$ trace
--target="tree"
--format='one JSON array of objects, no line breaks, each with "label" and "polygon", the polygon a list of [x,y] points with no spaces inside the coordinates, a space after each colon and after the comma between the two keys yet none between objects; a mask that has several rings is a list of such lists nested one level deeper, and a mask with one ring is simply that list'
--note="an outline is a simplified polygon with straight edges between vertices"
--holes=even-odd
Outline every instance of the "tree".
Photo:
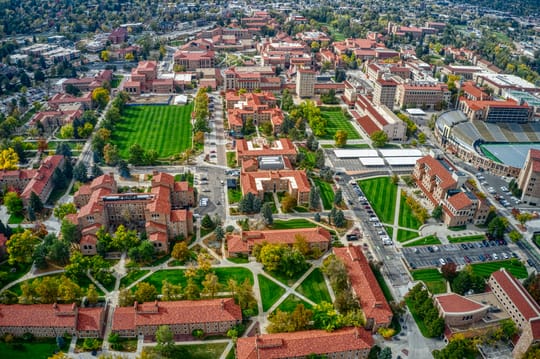
[{"label": "tree", "polygon": [[109,101],[109,91],[106,89],[102,87],[98,87],[92,91],[92,100],[98,107],[102,109],[106,106]]},{"label": "tree", "polygon": [[128,307],[133,305],[135,300],[133,293],[128,289],[127,288],[123,288],[119,290],[118,305],[121,307]]},{"label": "tree", "polygon": [[200,296],[200,290],[198,286],[193,278],[188,278],[184,292],[185,299],[189,300],[193,300],[199,298]]},{"label": "tree", "polygon": [[270,272],[276,272],[280,267],[281,258],[283,254],[284,248],[281,244],[265,244],[261,249],[257,260],[262,263],[265,269]]},{"label": "tree", "polygon": [[161,300],[164,301],[168,301],[177,300],[181,299],[182,295],[182,287],[179,285],[174,285],[170,283],[166,280],[162,280],[162,295]]},{"label": "tree", "polygon": [[248,278],[246,278],[242,284],[238,285],[231,289],[231,281],[229,281],[229,288],[234,294],[236,300],[238,304],[242,310],[249,310],[257,306],[257,301],[253,293],[253,288]]},{"label": "tree", "polygon": [[6,207],[9,214],[14,215],[21,215],[23,211],[24,206],[22,200],[16,192],[12,192],[10,191],[5,194],[4,199],[4,204]]},{"label": "tree", "polygon": [[281,208],[284,213],[288,213],[292,211],[297,204],[297,202],[296,198],[292,196],[288,193],[286,193],[286,194],[282,200],[281,203]]},{"label": "tree", "polygon": [[222,287],[216,274],[212,273],[207,273],[209,274],[206,274],[205,278],[202,283],[203,287],[203,293],[209,295],[213,299],[214,299],[216,294],[220,291]]},{"label": "tree", "polygon": [[69,262],[70,250],[70,242],[63,240],[59,240],[55,237],[54,241],[52,243],[48,248],[48,258],[53,262],[59,265],[63,266]]},{"label": "tree", "polygon": [[77,130],[77,134],[79,138],[88,138],[91,134],[94,128],[92,124],[88,122],[86,122],[83,126],[78,128]]},{"label": "tree", "polygon": [[315,210],[320,208],[320,198],[319,193],[317,187],[313,186],[310,188],[309,197],[309,203],[310,209],[311,209]]},{"label": "tree", "polygon": [[373,142],[374,147],[384,147],[388,141],[388,137],[386,133],[384,131],[380,130],[372,133],[370,137]]},{"label": "tree", "polygon": [[74,167],[73,172],[73,178],[77,181],[83,182],[84,183],[88,182],[88,175],[87,168],[83,161],[81,161]]},{"label": "tree", "polygon": [[59,205],[55,207],[53,212],[55,216],[56,217],[61,220],[63,220],[65,216],[69,214],[73,214],[77,213],[76,208],[73,202],[68,202],[70,203],[59,204]]},{"label": "tree", "polygon": [[211,218],[208,214],[206,214],[201,221],[201,226],[206,229],[213,229],[214,227],[214,223]]},{"label": "tree", "polygon": [[60,138],[65,139],[70,139],[75,137],[75,133],[74,129],[73,124],[69,123],[64,125],[63,125],[60,130],[60,135],[59,133]]},{"label": "tree", "polygon": [[343,148],[347,144],[348,134],[346,131],[342,130],[337,130],[334,136],[335,144],[335,146],[339,148]]},{"label": "tree", "polygon": [[135,143],[130,147],[129,151],[129,155],[128,162],[134,165],[143,165],[144,163],[145,152],[141,145],[137,143]]},{"label": "tree", "polygon": [[80,232],[77,225],[69,221],[64,219],[65,220],[62,220],[60,233],[63,240],[69,243],[78,243],[80,239]]},{"label": "tree", "polygon": [[30,195],[29,203],[29,207],[34,211],[37,213],[41,213],[42,209],[43,211],[44,206],[39,196],[33,191],[32,191]]},{"label": "tree", "polygon": [[432,217],[437,220],[440,220],[442,218],[443,212],[442,207],[443,206],[439,205],[435,207],[432,212]]},{"label": "tree", "polygon": [[49,276],[42,277],[44,278],[34,280],[33,285],[34,283],[35,292],[40,299],[40,302],[46,304],[55,303],[59,296],[57,278]]},{"label": "tree", "polygon": [[298,304],[294,311],[290,313],[284,312],[278,309],[275,314],[271,314],[268,318],[270,324],[267,328],[268,333],[293,332],[307,329],[313,315],[312,311],[305,308],[303,304]]},{"label": "tree", "polygon": [[134,294],[135,298],[135,299],[138,303],[149,302],[154,301],[157,297],[158,293],[156,288],[154,285],[144,282],[142,282],[138,284],[137,289]]},{"label": "tree", "polygon": [[341,187],[339,190],[338,188],[334,195],[334,202],[333,200],[334,205],[338,206],[341,205],[342,201],[343,201],[343,197]]},{"label": "tree", "polygon": [[488,230],[487,232],[496,239],[502,239],[508,225],[508,221],[507,219],[503,217],[497,216],[489,222],[488,226]]},{"label": "tree", "polygon": [[526,224],[525,223],[533,218],[533,216],[531,213],[527,212],[522,212],[518,214],[517,213],[516,219],[518,220],[522,227]]},{"label": "tree", "polygon": [[71,303],[74,302],[81,297],[82,293],[80,286],[68,278],[62,276],[59,281],[58,290],[58,295],[61,300],[67,303]]},{"label": "tree", "polygon": [[99,294],[97,290],[96,289],[94,284],[90,284],[86,293],[86,297],[89,303],[92,304],[96,304],[99,298]]},{"label": "tree", "polygon": [[458,275],[457,271],[457,267],[456,263],[452,262],[449,262],[441,266],[441,272],[443,277],[450,282]]},{"label": "tree", "polygon": [[518,242],[523,238],[522,234],[518,231],[516,230],[512,230],[508,235],[510,239],[514,242]]},{"label": "tree", "polygon": [[222,226],[220,224],[218,227],[217,225],[214,231],[214,234],[217,241],[221,241],[223,240],[225,236],[225,232]]},{"label": "tree", "polygon": [[392,353],[391,348],[387,347],[386,347],[381,350],[381,351],[378,355],[377,359],[392,359]]},{"label": "tree", "polygon": [[103,172],[97,163],[94,163],[91,170],[92,176],[94,178],[96,178],[104,174],[103,173]]},{"label": "tree", "polygon": [[32,263],[32,257],[35,246],[40,242],[39,238],[30,230],[27,229],[22,232],[13,234],[7,242],[6,244],[7,250],[9,257],[8,261],[10,265],[17,263]]},{"label": "tree", "polygon": [[212,264],[212,258],[209,254],[205,253],[199,253],[197,257],[197,263],[198,267],[202,272],[207,273],[211,270]]},{"label": "tree", "polygon": [[325,163],[325,157],[324,152],[322,148],[320,148],[316,150],[315,155],[315,167],[320,169],[324,167]]},{"label": "tree", "polygon": [[121,177],[126,178],[130,178],[131,176],[129,168],[127,162],[123,160],[120,160],[118,163],[118,170]]},{"label": "tree", "polygon": [[113,237],[112,246],[118,250],[124,251],[130,248],[134,247],[138,245],[140,240],[135,230],[126,230],[125,225],[119,225]]},{"label": "tree", "polygon": [[270,226],[273,224],[273,219],[272,208],[270,204],[271,203],[265,202],[262,207],[261,212],[266,224]]},{"label": "tree", "polygon": [[346,220],[344,216],[344,214],[342,210],[338,210],[336,213],[334,220],[334,225],[340,228],[342,228],[346,226]]},{"label": "tree", "polygon": [[64,142],[60,142],[57,146],[55,152],[55,154],[60,155],[62,155],[71,159],[72,153],[71,149],[68,144]]},{"label": "tree", "polygon": [[182,262],[186,261],[189,257],[190,256],[190,252],[186,241],[180,241],[175,244],[171,253],[171,256],[176,259]]},{"label": "tree", "polygon": [[19,158],[19,157],[17,153],[12,147],[5,149],[0,152],[0,170],[14,170],[18,168]]},{"label": "tree", "polygon": [[536,301],[538,303],[540,303],[540,274],[538,274],[532,273],[523,283],[523,285],[529,293]]},{"label": "tree", "polygon": [[174,336],[168,325],[161,325],[157,330],[155,334],[157,344],[156,345],[156,351],[163,356],[167,357],[171,356],[174,350]]}]

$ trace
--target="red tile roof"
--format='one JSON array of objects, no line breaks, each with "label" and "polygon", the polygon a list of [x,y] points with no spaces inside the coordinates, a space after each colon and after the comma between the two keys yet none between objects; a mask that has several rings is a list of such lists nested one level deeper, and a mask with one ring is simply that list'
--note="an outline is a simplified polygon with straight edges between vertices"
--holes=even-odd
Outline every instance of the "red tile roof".
[{"label": "red tile roof", "polygon": [[170,216],[171,223],[172,222],[182,222],[186,221],[191,214],[192,213],[185,209],[180,209],[182,210],[172,210]]},{"label": "red tile roof", "polygon": [[302,331],[290,333],[285,333],[267,334],[254,337],[246,337],[238,338],[237,345],[237,359],[261,359],[294,358],[307,357],[311,354],[347,353],[353,351],[359,351],[368,350],[373,346],[374,342],[369,332],[362,328],[347,328],[338,331],[328,332],[321,330]]},{"label": "red tile roof", "polygon": [[42,163],[38,170],[36,175],[33,177],[25,188],[21,195],[22,198],[30,198],[31,193],[33,192],[38,195],[41,195],[44,189],[51,178],[54,172],[63,160],[65,158],[61,155],[55,155],[51,156],[48,156]]},{"label": "red tile roof", "polygon": [[372,271],[366,258],[363,254],[361,248],[350,245],[347,247],[333,249],[335,255],[344,262],[348,272],[349,280],[356,295],[359,299],[362,309],[367,319],[373,319],[377,325],[389,325],[392,319],[393,314],[389,305],[385,298],[383,293]]},{"label": "red tile roof", "polygon": [[303,236],[308,244],[315,243],[324,243],[328,244],[331,240],[331,234],[325,229],[321,227],[314,228],[291,229],[281,230],[251,231],[245,231],[240,235],[231,235],[227,237],[227,246],[229,253],[249,253],[251,248],[258,243],[282,244],[291,245],[295,243],[297,234]]},{"label": "red tile roof", "polygon": [[[14,305],[0,305],[0,327],[25,327],[34,328],[38,327],[55,328],[71,328],[79,330],[100,330],[100,315],[104,308],[77,308],[76,304],[42,304],[24,305],[16,304]],[[78,311],[78,317],[75,315]]]},{"label": "red tile roof", "polygon": [[457,182],[453,178],[451,172],[436,159],[431,156],[426,156],[417,160],[417,163],[426,164],[429,168],[428,176],[437,176],[441,181],[437,186],[447,189],[456,186]]},{"label": "red tile roof", "polygon": [[532,168],[534,172],[539,173],[540,173],[540,150],[534,149],[530,149],[529,152],[529,156],[532,163]]},{"label": "red tile roof", "polygon": [[156,302],[140,304],[135,303],[135,305],[130,307],[117,307],[114,312],[112,328],[113,331],[124,330],[134,330],[140,326],[150,326],[222,322],[238,321],[242,321],[242,315],[240,307],[234,303],[234,299],[230,298],[208,300]]},{"label": "red tile roof", "polygon": [[492,279],[495,280],[506,294],[510,300],[521,314],[527,321],[531,319],[540,317],[540,305],[533,299],[520,282],[503,268],[499,269],[501,270],[492,273]]},{"label": "red tile roof", "polygon": [[246,193],[251,192],[256,195],[258,192],[256,183],[256,179],[264,180],[265,179],[292,178],[295,180],[296,186],[299,192],[309,192],[310,186],[305,171],[301,170],[280,170],[276,171],[264,171],[241,173],[240,180],[243,194],[248,194]]},{"label": "red tile roof", "polygon": [[456,210],[461,210],[471,206],[473,204],[472,200],[468,197],[466,193],[462,192],[461,191],[460,193],[453,195],[448,198],[448,203]]},{"label": "red tile roof", "polygon": [[433,298],[438,302],[445,313],[460,313],[475,312],[486,308],[486,306],[469,299],[458,294],[452,293],[437,295]]},{"label": "red tile roof", "polygon": [[248,141],[242,139],[236,140],[236,149],[238,157],[247,156],[266,156],[289,155],[296,155],[297,153],[296,149],[293,143],[287,138],[283,138],[274,142],[272,147],[267,146],[255,148],[250,149],[248,145]]}]

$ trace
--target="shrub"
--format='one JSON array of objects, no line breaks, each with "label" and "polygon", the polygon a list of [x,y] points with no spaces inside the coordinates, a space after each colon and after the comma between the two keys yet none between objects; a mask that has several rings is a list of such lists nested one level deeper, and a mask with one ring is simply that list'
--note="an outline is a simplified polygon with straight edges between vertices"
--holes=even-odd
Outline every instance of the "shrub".
[{"label": "shrub", "polygon": [[192,331],[192,336],[196,338],[201,339],[204,337],[204,331],[201,329],[196,329]]},{"label": "shrub", "polygon": [[392,337],[396,332],[393,328],[387,328],[381,327],[380,329],[379,327],[378,333],[383,336],[383,338],[387,339]]}]

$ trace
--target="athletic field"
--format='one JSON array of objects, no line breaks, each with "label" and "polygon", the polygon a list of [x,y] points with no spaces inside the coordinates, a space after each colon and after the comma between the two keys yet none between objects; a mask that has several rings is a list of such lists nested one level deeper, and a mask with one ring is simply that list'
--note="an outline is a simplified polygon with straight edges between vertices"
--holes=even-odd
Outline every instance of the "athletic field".
[{"label": "athletic field", "polygon": [[116,124],[112,136],[112,142],[118,147],[121,158],[127,158],[129,155],[129,149],[133,144],[138,143],[146,150],[156,150],[159,154],[159,158],[167,158],[171,156],[182,152],[192,146],[192,128],[190,120],[191,113],[193,109],[193,104],[189,104],[184,106],[127,106],[120,122]]}]

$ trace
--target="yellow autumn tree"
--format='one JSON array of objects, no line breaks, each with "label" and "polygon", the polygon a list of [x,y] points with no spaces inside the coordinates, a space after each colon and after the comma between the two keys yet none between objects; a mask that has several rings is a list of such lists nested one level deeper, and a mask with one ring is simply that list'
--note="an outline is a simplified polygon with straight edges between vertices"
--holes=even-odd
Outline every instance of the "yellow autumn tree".
[{"label": "yellow autumn tree", "polygon": [[12,149],[14,148],[9,148],[2,150],[0,153],[0,170],[14,170],[18,168],[19,158],[18,154]]}]

